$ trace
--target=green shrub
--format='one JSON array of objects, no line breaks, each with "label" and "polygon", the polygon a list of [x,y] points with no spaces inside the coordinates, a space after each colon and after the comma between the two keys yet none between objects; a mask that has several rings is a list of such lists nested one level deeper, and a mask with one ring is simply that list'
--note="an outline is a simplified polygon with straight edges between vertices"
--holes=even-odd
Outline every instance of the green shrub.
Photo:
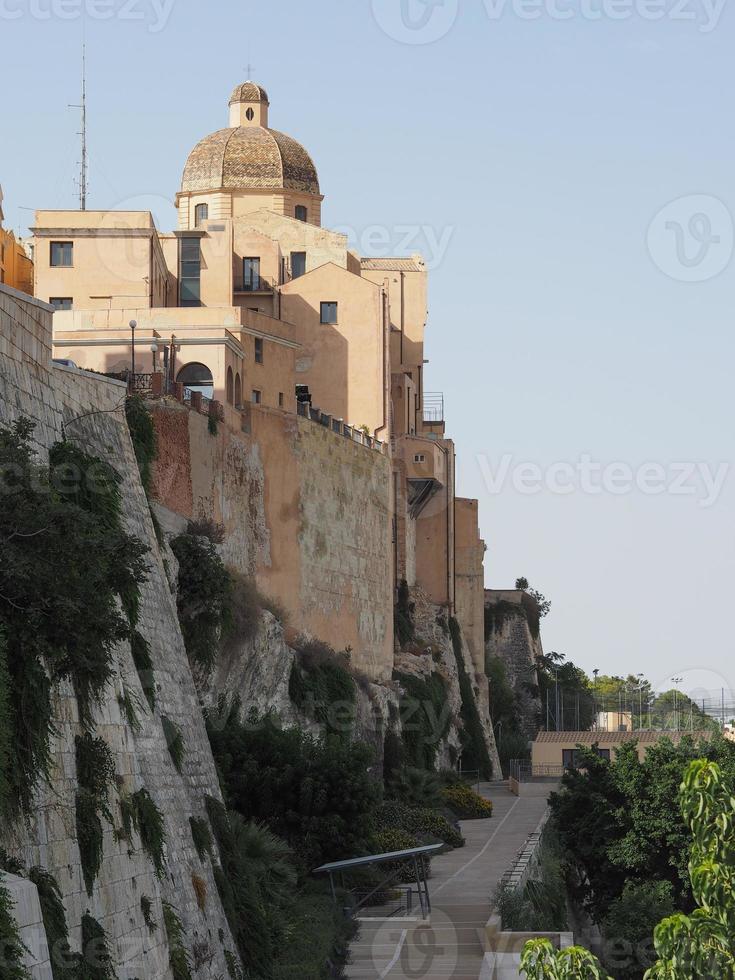
[{"label": "green shrub", "polygon": [[122,693],[118,695],[118,704],[123,715],[134,732],[139,733],[141,726],[139,716],[139,711],[142,706],[139,696],[127,686],[124,682]]},{"label": "green shrub", "polygon": [[297,707],[325,726],[328,731],[337,734],[349,734],[353,727],[356,698],[356,685],[349,669],[349,655],[345,653],[338,654],[327,644],[320,641],[300,639],[295,646],[296,655],[289,680],[289,694],[292,701]]},{"label": "green shrub", "polygon": [[79,954],[72,954],[69,945],[69,933],[62,896],[56,878],[44,868],[32,867],[27,876],[37,887],[54,980],[75,980],[76,968],[79,964]]},{"label": "green shrub", "polygon": [[192,980],[190,956],[184,942],[184,933],[181,921],[174,907],[166,902],[162,902],[164,923],[169,947],[169,962],[174,980]]},{"label": "green shrub", "polygon": [[100,815],[112,822],[108,804],[108,794],[115,775],[114,759],[107,743],[102,739],[85,732],[82,736],[76,736],[75,747],[78,789],[75,802],[77,836],[83,877],[88,895],[92,896],[94,884],[101,866],[103,851],[103,830]]},{"label": "green shrub", "polygon": [[0,949],[3,955],[0,964],[0,977],[4,980],[31,980],[30,974],[24,966],[24,947],[20,937],[13,913],[13,903],[9,891],[0,885]]},{"label": "green shrub", "polygon": [[310,977],[319,980],[333,980],[344,976],[344,967],[348,960],[350,945],[357,933],[357,924],[342,911],[347,897],[338,893],[338,903],[333,902],[332,896],[312,885],[306,887],[298,896],[291,909],[288,925],[290,940],[279,949],[272,973],[273,980],[305,980]]},{"label": "green shrub", "polygon": [[114,965],[106,934],[101,925],[87,912],[83,917],[81,925],[82,935],[82,955],[75,975],[75,980],[116,980]]},{"label": "green shrub", "polygon": [[97,801],[91,794],[84,790],[79,790],[76,795],[75,802],[75,809],[77,837],[82,873],[88,895],[92,896],[95,881],[102,863],[103,847],[103,830],[98,811]]},{"label": "green shrub", "polygon": [[[408,850],[418,847],[421,843],[418,837],[405,830],[393,828],[386,828],[375,831],[370,839],[370,853],[377,854],[386,854]],[[395,860],[381,864],[381,871],[385,876],[396,875],[396,883],[411,882],[416,882],[416,874],[413,859]],[[429,859],[425,859],[427,864]]]},{"label": "green shrub", "polygon": [[143,849],[153,863],[157,877],[162,877],[165,863],[164,856],[164,848],[166,841],[165,825],[162,814],[146,789],[142,788],[129,797],[121,801],[121,809],[123,816],[123,826],[125,834],[129,837],[132,826],[138,832]]},{"label": "green shrub", "polygon": [[138,395],[127,399],[126,404],[126,417],[141,479],[146,495],[150,495],[152,480],[152,468],[157,455],[157,441],[153,419],[146,407],[144,400]]},{"label": "green shrub", "polygon": [[188,656],[192,662],[207,673],[211,672],[217,659],[220,643],[230,621],[232,584],[231,579],[213,543],[205,538],[184,534],[172,539],[170,545],[179,563],[178,586],[178,614]]},{"label": "green shrub", "polygon": [[140,904],[144,922],[150,933],[156,932],[158,925],[153,916],[153,903],[150,897],[142,894]]},{"label": "green shrub", "polygon": [[383,769],[384,779],[387,783],[395,773],[406,765],[406,754],[403,743],[399,735],[390,729],[385,733],[383,752]]},{"label": "green shrub", "polygon": [[427,838],[434,838],[442,841],[450,847],[457,848],[464,846],[465,841],[460,831],[441,813],[432,808],[408,806],[398,801],[385,801],[377,810],[374,818],[376,829],[393,829],[404,830],[428,843],[433,842]]},{"label": "green shrub", "polygon": [[208,821],[204,818],[190,817],[190,824],[193,842],[200,860],[203,862],[206,856],[212,857],[212,849],[213,841]]},{"label": "green shrub", "polygon": [[13,751],[6,764],[6,806],[14,812],[32,809],[33,790],[38,780],[48,775],[51,726],[50,690],[59,680],[68,679],[75,689],[82,724],[90,725],[92,710],[113,675],[113,648],[130,634],[129,610],[134,610],[139,587],[146,575],[144,546],[124,532],[121,521],[119,477],[109,465],[66,443],[51,448],[50,459],[53,472],[37,463],[31,443],[33,424],[21,419],[9,429],[0,427],[0,469],[5,475],[5,491],[0,516],[0,628],[5,632],[6,702],[12,705],[8,722]]},{"label": "green shrub", "polygon": [[115,779],[115,764],[112,752],[103,738],[94,736],[88,732],[75,738],[75,749],[77,780],[80,787],[86,790],[99,801],[101,809],[107,809],[106,805],[107,795]]},{"label": "green shrub", "polygon": [[217,711],[207,714],[207,731],[230,807],[248,819],[266,823],[275,833],[293,846],[297,863],[306,872],[328,861],[363,852],[370,829],[371,814],[380,797],[380,788],[367,770],[375,762],[369,745],[332,736],[315,737],[297,728],[281,729],[269,715],[261,719],[252,714],[244,722],[240,717],[240,702],[236,699],[230,704],[221,699]]},{"label": "green shrub", "polygon": [[397,799],[410,806],[419,807],[438,807],[442,805],[442,788],[441,781],[437,775],[425,770],[407,767],[394,774],[387,787],[390,796]]},{"label": "green shrub", "polygon": [[167,717],[163,715],[161,722],[169,753],[173,763],[178,772],[181,774],[184,755],[184,746],[182,733],[178,726]]},{"label": "green shrub", "polygon": [[433,673],[424,678],[394,671],[393,678],[398,681],[405,692],[401,699],[401,730],[407,763],[413,767],[434,770],[437,751],[440,743],[447,735],[451,721],[451,713],[447,699],[447,693],[444,681],[439,674]]},{"label": "green shrub", "polygon": [[475,697],[471,679],[467,673],[463,655],[461,629],[455,617],[450,617],[449,626],[457,667],[461,698],[461,716],[464,726],[461,734],[463,769],[478,770],[485,779],[492,778],[492,766]]},{"label": "green shrub", "polygon": [[484,819],[492,816],[493,808],[492,802],[485,799],[464,783],[459,783],[446,787],[443,791],[443,798],[445,803],[461,820],[478,819]]},{"label": "green shrub", "polygon": [[611,949],[622,942],[629,944],[637,953],[634,961],[627,964],[619,962],[605,964],[611,969],[615,968],[619,979],[640,977],[644,969],[652,967],[656,961],[656,954],[653,945],[654,928],[664,919],[674,914],[676,910],[672,884],[668,881],[631,881],[626,882],[622,894],[611,902],[609,910],[602,923],[603,936],[611,945]]},{"label": "green shrub", "polygon": [[133,630],[130,637],[132,658],[145,696],[151,711],[155,711],[156,701],[156,690],[153,663],[148,642],[137,630]]},{"label": "green shrub", "polygon": [[568,927],[567,898],[563,867],[563,854],[554,823],[549,821],[542,834],[537,855],[537,863],[531,875],[522,888],[506,888],[499,886],[494,897],[494,903],[501,917],[503,929],[510,931],[527,932],[553,932],[566,931]]}]

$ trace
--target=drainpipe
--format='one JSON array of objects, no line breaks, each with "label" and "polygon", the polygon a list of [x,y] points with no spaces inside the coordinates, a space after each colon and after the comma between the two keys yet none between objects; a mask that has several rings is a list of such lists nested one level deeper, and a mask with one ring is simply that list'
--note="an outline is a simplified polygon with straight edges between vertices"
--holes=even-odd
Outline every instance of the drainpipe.
[{"label": "drainpipe", "polygon": [[388,330],[388,341],[386,345],[386,323],[389,329],[388,312],[389,302],[385,282],[382,291],[382,316],[383,338],[383,414],[384,422],[374,430],[373,436],[376,440],[388,427],[389,409],[388,400],[387,377],[389,354],[390,335]]}]

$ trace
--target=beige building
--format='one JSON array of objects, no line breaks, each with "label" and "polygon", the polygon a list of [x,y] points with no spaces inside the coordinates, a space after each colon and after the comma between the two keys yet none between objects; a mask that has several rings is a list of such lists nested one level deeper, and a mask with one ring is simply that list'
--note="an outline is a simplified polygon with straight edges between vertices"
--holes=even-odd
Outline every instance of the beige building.
[{"label": "beige building", "polygon": [[138,388],[157,387],[173,394],[191,391],[220,403],[226,424],[234,431],[257,431],[259,410],[310,418],[389,456],[392,539],[390,543],[391,587],[403,579],[461,618],[478,671],[483,670],[482,603],[484,545],[479,536],[477,502],[456,498],[454,443],[446,436],[442,395],[424,393],[424,334],[427,317],[427,273],[422,257],[364,258],[351,251],[345,236],[321,227],[322,194],[316,166],[300,142],[270,127],[270,103],[266,91],[251,81],[236,87],[229,101],[229,125],[200,140],[187,158],[177,198],[178,228],[172,235],[158,231],[149,213],[38,210],[33,231],[36,252],[35,295],[54,306],[54,356],[100,372],[135,375]]},{"label": "beige building", "polygon": [[0,186],[0,283],[29,294],[33,293],[33,263],[21,243],[17,240],[12,232],[3,228],[4,215],[2,206],[4,194]]},{"label": "beige building", "polygon": [[676,744],[685,736],[697,739],[710,737],[712,732],[702,731],[688,732],[643,730],[634,732],[612,731],[559,731],[539,732],[532,744],[532,771],[534,776],[559,775],[563,769],[576,764],[578,746],[590,748],[596,746],[599,754],[608,760],[613,759],[620,746],[629,741],[636,741],[639,758],[643,760],[648,750],[663,738],[668,738]]}]

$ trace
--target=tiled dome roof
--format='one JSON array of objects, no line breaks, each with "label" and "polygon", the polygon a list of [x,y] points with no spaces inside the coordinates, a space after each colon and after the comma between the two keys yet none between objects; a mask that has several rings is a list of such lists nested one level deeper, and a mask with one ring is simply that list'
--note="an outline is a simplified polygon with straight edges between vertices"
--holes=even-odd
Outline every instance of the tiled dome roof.
[{"label": "tiled dome roof", "polygon": [[230,104],[241,102],[262,102],[269,103],[268,95],[265,89],[252,81],[247,81],[235,88],[230,99]]},{"label": "tiled dome roof", "polygon": [[316,195],[320,193],[318,174],[310,155],[297,141],[278,131],[255,126],[224,129],[207,136],[194,149],[187,160],[182,181],[182,192],[197,192],[224,189],[253,189],[268,188],[292,190]]}]

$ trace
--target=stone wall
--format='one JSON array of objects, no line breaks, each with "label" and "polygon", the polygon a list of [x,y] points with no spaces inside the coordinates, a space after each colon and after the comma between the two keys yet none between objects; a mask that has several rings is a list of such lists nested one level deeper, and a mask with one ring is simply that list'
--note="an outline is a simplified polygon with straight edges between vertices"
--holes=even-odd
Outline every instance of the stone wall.
[{"label": "stone wall", "polygon": [[0,886],[8,892],[13,906],[13,915],[17,925],[19,937],[25,950],[24,964],[33,980],[53,980],[47,939],[43,922],[37,887],[32,882],[16,876],[0,872]]},{"label": "stone wall", "polygon": [[536,616],[529,616],[529,605],[535,601],[519,590],[485,590],[485,656],[499,658],[504,664],[508,681],[516,694],[523,732],[533,739],[538,728],[538,714],[540,710],[540,701],[527,690],[526,685],[537,683],[536,660],[544,653]]},{"label": "stone wall", "polygon": [[[74,739],[81,731],[73,690],[66,683],[55,690],[51,782],[37,788],[35,811],[30,823],[0,828],[0,845],[28,866],[41,865],[56,876],[66,905],[72,948],[80,948],[82,915],[88,911],[105,928],[121,980],[137,977],[167,980],[171,977],[161,903],[166,900],[177,908],[199,979],[226,976],[225,949],[235,949],[217,893],[210,863],[199,861],[191,836],[189,816],[204,816],[205,796],[222,797],[177,619],[175,603],[164,570],[124,416],[125,388],[118,383],[73,370],[52,367],[49,356],[50,308],[0,287],[0,425],[24,416],[36,422],[35,437],[41,459],[63,433],[91,453],[109,460],[123,478],[124,525],[150,548],[149,578],[142,588],[140,630],[150,644],[155,670],[158,703],[155,714],[149,713],[127,643],[115,649],[116,674],[95,717],[97,733],[105,739],[114,754],[118,784],[109,801],[116,827],[105,822],[103,863],[90,899],[82,881],[75,822],[76,777]],[[117,792],[133,792],[144,786],[163,813],[167,837],[165,873],[159,881],[135,834],[131,844],[121,839]],[[160,723],[164,714],[182,729],[186,751],[180,775],[170,759]],[[117,703],[124,682],[140,699],[140,731],[134,732]],[[205,880],[208,895],[205,912],[199,910],[192,881],[193,873]],[[150,896],[158,929],[151,932],[143,922],[141,896]]]},{"label": "stone wall", "polygon": [[205,517],[225,526],[222,554],[227,565],[247,576],[254,577],[260,590],[286,607],[292,627],[325,641],[339,650],[351,648],[353,664],[374,680],[390,679],[393,659],[392,525],[390,464],[387,457],[309,420],[268,408],[249,406],[240,430],[222,423],[215,435],[210,432],[207,419],[167,399],[150,403],[158,436],[159,452],[154,478],[154,497],[170,514],[163,513],[164,523],[169,527]]}]

